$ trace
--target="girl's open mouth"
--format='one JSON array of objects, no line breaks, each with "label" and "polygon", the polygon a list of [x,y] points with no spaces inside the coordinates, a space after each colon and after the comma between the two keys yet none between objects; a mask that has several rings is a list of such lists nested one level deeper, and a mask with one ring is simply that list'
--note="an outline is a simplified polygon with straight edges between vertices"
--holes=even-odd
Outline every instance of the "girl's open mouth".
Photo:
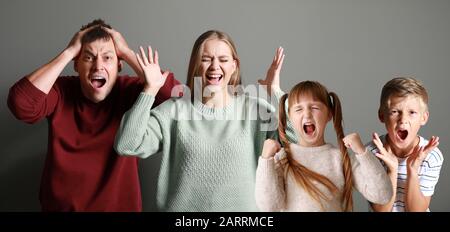
[{"label": "girl's open mouth", "polygon": [[310,123],[305,123],[303,126],[303,128],[304,132],[308,135],[312,135],[314,133],[315,129],[316,129],[314,124]]}]

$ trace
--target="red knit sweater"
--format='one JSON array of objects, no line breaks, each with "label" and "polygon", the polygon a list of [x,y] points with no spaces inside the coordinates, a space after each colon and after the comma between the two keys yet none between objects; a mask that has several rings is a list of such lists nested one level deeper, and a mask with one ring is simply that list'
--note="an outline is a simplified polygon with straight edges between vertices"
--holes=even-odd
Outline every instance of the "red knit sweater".
[{"label": "red knit sweater", "polygon": [[[49,94],[45,94],[34,86],[27,78],[23,78],[10,88],[8,99],[8,105],[13,114],[20,120],[30,123],[34,123],[46,117],[48,121],[49,130],[48,137],[48,150],[41,182],[40,198],[42,210],[47,211],[142,211],[141,194],[138,173],[138,163],[137,158],[119,156],[113,149],[114,139],[123,114],[131,107],[142,89],[142,84],[138,78],[124,77],[118,77],[114,87],[106,99],[98,103],[93,103],[82,95],[79,77],[59,77]],[[155,104],[159,104],[170,97],[172,87],[180,83],[170,74],[165,84],[159,91]]]}]

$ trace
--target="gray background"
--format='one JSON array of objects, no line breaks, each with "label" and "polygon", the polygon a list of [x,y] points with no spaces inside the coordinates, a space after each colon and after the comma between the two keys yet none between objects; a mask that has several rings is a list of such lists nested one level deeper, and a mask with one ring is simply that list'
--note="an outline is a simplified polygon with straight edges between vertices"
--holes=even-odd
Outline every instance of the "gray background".
[{"label": "gray background", "polygon": [[[0,114],[0,211],[39,211],[38,191],[47,145],[47,124],[46,120],[34,125],[28,125],[16,120],[6,107],[8,88],[19,79],[50,60],[63,50],[79,27],[96,18],[103,18],[124,35],[130,47],[135,50],[140,45],[150,44],[159,50],[162,66],[170,69],[182,83],[186,78],[188,60],[193,43],[200,34],[209,29],[218,29],[229,33],[235,41],[242,62],[243,80],[246,85],[256,83],[257,79],[264,76],[276,48],[280,45],[285,48],[286,58],[282,73],[282,88],[288,91],[294,84],[307,79],[320,81],[342,98],[346,133],[357,130],[365,141],[369,141],[371,132],[385,132],[384,127],[377,119],[378,100],[383,83],[396,76],[414,76],[423,81],[430,94],[430,122],[419,132],[426,137],[437,135],[441,137],[440,148],[446,157],[449,147],[450,127],[448,122],[450,94],[447,89],[450,83],[450,0],[440,0],[259,0],[245,1],[241,0],[213,1],[202,0],[108,1],[15,0],[0,2],[1,47]],[[141,180],[143,188],[144,209],[148,211],[154,210],[155,182],[161,156],[157,155],[141,162]],[[441,176],[430,206],[431,211],[450,211],[449,160],[445,160]],[[367,205],[359,194],[355,193],[356,211],[367,211]],[[326,137],[327,141],[335,143],[335,134],[330,124]],[[65,69],[64,74],[74,74],[72,63]],[[132,73],[128,67],[121,73]]]}]

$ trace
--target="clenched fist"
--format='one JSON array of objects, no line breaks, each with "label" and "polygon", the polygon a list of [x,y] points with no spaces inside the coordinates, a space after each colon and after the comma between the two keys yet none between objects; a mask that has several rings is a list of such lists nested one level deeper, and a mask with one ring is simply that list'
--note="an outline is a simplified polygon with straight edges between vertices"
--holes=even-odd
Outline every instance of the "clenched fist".
[{"label": "clenched fist", "polygon": [[358,133],[352,133],[350,134],[349,134],[343,138],[344,145],[348,148],[350,148],[353,152],[357,154],[361,154],[365,153],[366,148],[364,146]]}]

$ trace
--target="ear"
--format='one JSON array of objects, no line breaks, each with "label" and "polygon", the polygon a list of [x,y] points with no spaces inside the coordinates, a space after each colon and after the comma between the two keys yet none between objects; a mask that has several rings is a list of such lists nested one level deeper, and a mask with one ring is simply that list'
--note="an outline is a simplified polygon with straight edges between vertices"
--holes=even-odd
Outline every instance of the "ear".
[{"label": "ear", "polygon": [[378,111],[378,117],[381,123],[384,123],[384,114],[380,108]]},{"label": "ear", "polygon": [[73,58],[74,64],[74,71],[78,73],[78,70],[79,72],[77,65],[78,67],[80,56],[81,58],[81,54],[83,50],[84,45],[83,44],[80,50],[77,55]]},{"label": "ear", "polygon": [[328,110],[327,122],[331,121],[333,117],[333,115],[331,111],[332,110]]},{"label": "ear", "polygon": [[119,59],[118,64],[118,72],[121,72],[123,65],[122,61],[123,60]]},{"label": "ear", "polygon": [[236,74],[237,66],[237,62],[239,62],[235,59],[233,59],[232,65],[233,69],[230,80],[230,83],[236,82],[237,77],[238,76],[234,74]]},{"label": "ear", "polygon": [[426,111],[422,113],[421,120],[421,126],[423,126],[427,123],[429,116],[429,112],[427,109]]},{"label": "ear", "polygon": [[236,71],[237,67],[237,60],[235,59],[233,59],[233,72],[231,73],[234,73]]}]

